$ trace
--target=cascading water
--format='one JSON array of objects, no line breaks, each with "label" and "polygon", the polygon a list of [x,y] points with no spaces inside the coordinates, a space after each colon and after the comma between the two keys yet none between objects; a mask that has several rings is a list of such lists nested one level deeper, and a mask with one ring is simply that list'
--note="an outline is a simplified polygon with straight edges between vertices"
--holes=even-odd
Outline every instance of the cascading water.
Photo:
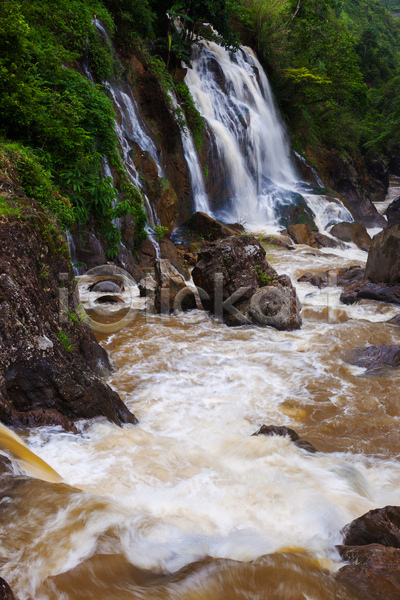
[{"label": "cascading water", "polygon": [[[208,212],[228,221],[244,220],[250,229],[262,226],[278,226],[280,207],[295,203],[299,198],[302,189],[300,180],[294,169],[290,156],[290,149],[274,103],[272,92],[264,70],[252,50],[243,46],[234,54],[211,41],[192,48],[192,68],[188,70],[185,80],[201,113],[205,118],[213,134],[218,170],[225,182],[226,198],[210,198],[212,206]],[[327,224],[332,225],[342,220],[353,220],[350,214],[340,203],[326,202],[323,197],[302,195],[316,217],[317,225],[324,229]]]}]

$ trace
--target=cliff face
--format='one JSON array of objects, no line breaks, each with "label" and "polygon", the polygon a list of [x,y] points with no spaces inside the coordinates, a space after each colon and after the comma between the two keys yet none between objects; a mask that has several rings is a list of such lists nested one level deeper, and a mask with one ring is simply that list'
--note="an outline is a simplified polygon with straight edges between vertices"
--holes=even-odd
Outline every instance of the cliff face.
[{"label": "cliff face", "polygon": [[[68,249],[63,235],[35,202],[26,198],[14,184],[3,177],[0,181],[0,419],[3,423],[19,427],[39,425],[61,425],[65,430],[75,431],[73,420],[103,416],[116,423],[137,423],[136,419],[119,398],[100,378],[111,368],[106,353],[97,343],[92,331],[80,318],[76,310]],[[60,298],[63,309],[60,313]]]}]

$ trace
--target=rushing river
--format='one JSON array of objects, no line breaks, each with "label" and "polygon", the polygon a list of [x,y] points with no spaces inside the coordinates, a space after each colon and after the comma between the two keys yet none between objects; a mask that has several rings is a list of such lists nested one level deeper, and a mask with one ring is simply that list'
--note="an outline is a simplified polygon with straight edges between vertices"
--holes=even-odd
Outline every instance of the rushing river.
[{"label": "rushing river", "polygon": [[[398,397],[400,370],[371,375],[345,361],[352,348],[399,341],[399,328],[384,322],[399,312],[395,306],[364,300],[350,308],[339,303],[340,288],[320,290],[308,284],[295,284],[303,304],[303,328],[293,333],[254,327],[229,328],[199,310],[169,318],[139,312],[130,326],[101,340],[111,357],[115,370],[108,381],[140,420],[139,425],[120,428],[101,419],[81,423],[78,437],[46,427],[25,432],[27,447],[50,465],[66,483],[47,483],[38,479],[17,477],[1,491],[1,573],[22,600],[139,600],[318,600],[355,598],[335,582],[334,573],[342,564],[334,546],[341,542],[340,529],[348,522],[375,507],[400,503],[399,420]],[[268,248],[277,272],[290,274],[294,283],[302,273],[365,263],[366,254],[358,249],[320,251],[297,245],[296,249]],[[289,425],[321,451],[310,455],[282,437],[250,436],[262,424]]]}]

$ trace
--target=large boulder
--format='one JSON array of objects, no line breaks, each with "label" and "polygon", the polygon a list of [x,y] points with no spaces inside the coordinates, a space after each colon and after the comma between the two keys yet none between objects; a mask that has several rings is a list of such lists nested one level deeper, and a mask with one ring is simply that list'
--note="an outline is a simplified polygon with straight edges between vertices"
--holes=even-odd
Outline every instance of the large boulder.
[{"label": "large boulder", "polygon": [[236,234],[234,230],[223,224],[217,221],[205,213],[198,211],[191,216],[189,220],[182,225],[183,234],[188,235],[194,239],[209,241],[214,241],[220,239],[224,239]]},{"label": "large boulder", "polygon": [[326,235],[312,231],[308,224],[301,224],[290,225],[287,230],[289,235],[296,244],[302,244],[317,248],[324,247],[335,248],[343,246],[340,242]]},{"label": "large boulder", "polygon": [[396,367],[400,367],[400,345],[392,345],[386,344],[379,346],[370,346],[366,348],[354,350],[350,355],[348,361],[357,366],[364,368],[369,372],[375,372],[383,369]]},{"label": "large boulder", "polygon": [[380,544],[387,547],[400,548],[400,507],[396,506],[385,506],[387,507],[372,510],[351,522],[344,527],[342,531],[343,537],[343,543],[347,546],[359,546],[371,544]]},{"label": "large boulder", "polygon": [[343,291],[340,297],[340,301],[345,304],[350,305],[355,303],[362,299],[374,300],[396,304],[400,304],[400,285],[377,284],[365,279],[358,280],[356,279],[343,287]]},{"label": "large boulder", "polygon": [[82,321],[75,309],[72,276],[69,261],[68,248],[38,205],[28,199],[16,197],[22,217],[8,221],[3,219],[0,232],[0,419],[6,424],[23,427],[37,425],[59,425],[74,432],[73,420],[103,416],[116,423],[136,423],[136,419],[115,392],[101,380],[100,376],[111,369],[106,352],[97,344],[92,329]]},{"label": "large boulder", "polygon": [[371,239],[365,227],[361,223],[355,222],[351,223],[344,222],[334,225],[330,231],[331,235],[345,242],[352,242],[358,246],[361,249],[368,252],[371,243]]},{"label": "large boulder", "polygon": [[155,308],[158,313],[166,314],[175,310],[189,310],[197,307],[193,290],[186,286],[185,280],[170,262],[168,259],[156,259],[154,264],[155,268],[155,278],[156,282],[155,293]]},{"label": "large boulder", "polygon": [[340,569],[335,579],[354,593],[355,597],[367,600],[399,600],[400,596],[400,550],[396,548],[390,548],[377,544],[372,544],[364,546],[339,546],[338,550],[344,562],[350,563]]},{"label": "large boulder", "polygon": [[267,263],[265,251],[255,236],[244,234],[206,244],[199,253],[197,263],[191,274],[198,289],[204,307],[228,325],[254,324],[274,327],[280,330],[291,330],[300,328],[302,323],[300,312],[301,306],[289,277],[285,275],[280,275]]},{"label": "large boulder", "polygon": [[394,225],[382,231],[373,238],[368,257],[365,273],[365,278],[370,280],[375,283],[384,283],[392,285],[400,283],[400,224]]},{"label": "large boulder", "polygon": [[389,226],[400,224],[400,196],[394,200],[389,206],[384,213],[387,218],[387,219]]}]

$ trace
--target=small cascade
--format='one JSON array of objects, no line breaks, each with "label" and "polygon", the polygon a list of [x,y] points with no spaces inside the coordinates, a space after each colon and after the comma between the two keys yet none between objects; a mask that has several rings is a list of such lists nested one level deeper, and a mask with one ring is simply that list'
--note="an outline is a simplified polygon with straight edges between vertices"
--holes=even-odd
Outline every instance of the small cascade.
[{"label": "small cascade", "polygon": [[0,450],[6,454],[11,456],[26,473],[32,476],[48,482],[57,483],[62,481],[60,476],[48,464],[27,448],[22,439],[2,424],[0,424]]},{"label": "small cascade", "polygon": [[319,176],[316,170],[310,165],[309,164],[305,158],[295,151],[294,153],[297,158],[301,161],[312,174],[315,180],[320,187],[324,187],[324,183],[323,182]]},{"label": "small cascade", "polygon": [[69,251],[72,269],[75,276],[78,276],[82,274],[81,272],[81,268],[76,266],[78,262],[74,240],[69,230],[67,230],[66,235]]},{"label": "small cascade", "polygon": [[349,211],[340,200],[334,200],[326,196],[302,194],[314,216],[315,223],[321,233],[326,233],[335,225],[342,222],[351,222],[355,220]]}]

